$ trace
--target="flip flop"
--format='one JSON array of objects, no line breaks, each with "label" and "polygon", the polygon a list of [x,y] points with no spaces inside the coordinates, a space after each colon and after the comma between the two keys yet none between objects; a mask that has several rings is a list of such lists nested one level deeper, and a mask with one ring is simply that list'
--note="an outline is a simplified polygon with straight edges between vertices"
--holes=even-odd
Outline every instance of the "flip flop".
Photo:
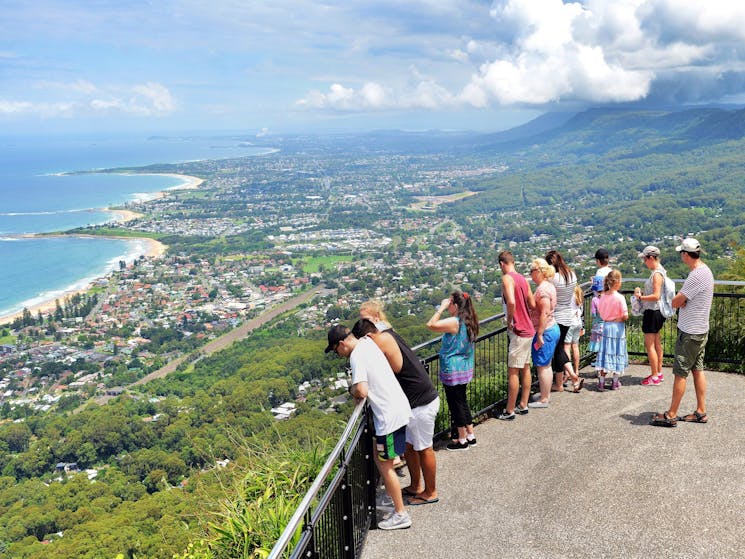
[{"label": "flip flop", "polygon": [[416,497],[417,493],[409,489],[409,487],[404,487],[406,488],[402,489],[402,494],[404,498],[411,497]]},{"label": "flip flop", "polygon": [[439,498],[437,497],[430,499],[426,499],[414,496],[413,496],[406,499],[406,504],[412,506],[417,506],[436,503],[439,502]]}]

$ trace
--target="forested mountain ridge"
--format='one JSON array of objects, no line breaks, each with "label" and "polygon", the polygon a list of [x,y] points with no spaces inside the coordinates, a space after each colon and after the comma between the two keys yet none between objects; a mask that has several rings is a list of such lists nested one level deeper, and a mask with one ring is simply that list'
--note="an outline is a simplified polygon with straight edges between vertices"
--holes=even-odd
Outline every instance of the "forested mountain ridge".
[{"label": "forested mountain ridge", "polygon": [[673,152],[724,141],[741,139],[745,134],[745,110],[730,110],[715,108],[702,108],[673,111],[606,108],[593,108],[575,114],[561,113],[544,115],[518,128],[503,132],[473,138],[471,148],[482,154],[491,153],[506,156],[517,154],[524,150],[544,149],[555,156],[604,155],[620,149],[623,156],[637,156],[655,151]]},{"label": "forested mountain ridge", "polygon": [[505,165],[504,173],[463,180],[463,187],[480,193],[448,208],[456,215],[521,212],[504,222],[497,220],[492,233],[495,239],[525,239],[534,233],[567,238],[589,228],[618,238],[616,252],[623,252],[622,246],[660,242],[664,237],[697,234],[710,245],[714,254],[732,254],[727,245],[742,242],[745,216],[745,110],[699,109],[675,112],[592,109],[579,114],[555,129],[510,145],[483,146],[478,157],[489,154]]}]

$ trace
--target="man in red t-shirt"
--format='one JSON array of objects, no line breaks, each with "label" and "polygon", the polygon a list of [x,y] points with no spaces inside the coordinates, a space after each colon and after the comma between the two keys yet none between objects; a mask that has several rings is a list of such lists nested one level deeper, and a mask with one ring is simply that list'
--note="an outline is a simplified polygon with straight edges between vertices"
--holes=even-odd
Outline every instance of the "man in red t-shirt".
[{"label": "man in red t-shirt", "polygon": [[[515,271],[514,258],[511,252],[505,250],[500,253],[498,257],[500,268],[503,274],[502,283],[502,295],[504,300],[509,342],[508,357],[508,393],[506,406],[502,414],[497,417],[502,420],[514,420],[516,411],[522,415],[528,413],[528,400],[530,392],[531,380],[530,367],[531,343],[535,332],[528,309],[535,306],[533,295],[526,279]],[[518,391],[521,387],[521,398],[520,405],[516,407]]]}]

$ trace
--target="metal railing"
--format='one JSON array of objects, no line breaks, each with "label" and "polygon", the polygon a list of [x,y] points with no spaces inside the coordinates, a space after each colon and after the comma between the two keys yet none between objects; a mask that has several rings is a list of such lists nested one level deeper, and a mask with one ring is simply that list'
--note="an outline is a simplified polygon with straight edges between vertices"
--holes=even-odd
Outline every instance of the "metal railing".
[{"label": "metal railing", "polygon": [[[357,405],[340,440],[271,552],[268,558],[358,558],[368,530],[376,527],[375,489],[377,484],[377,472],[373,459],[372,436],[374,432],[370,413],[364,402]],[[705,363],[709,368],[715,365],[745,374],[745,291],[724,293],[721,288],[745,287],[745,282],[718,282],[710,316],[710,330]],[[481,327],[492,324],[491,331],[478,337],[476,342],[475,371],[467,393],[474,417],[482,416],[501,404],[506,396],[508,343],[503,314],[498,314],[480,322]],[[427,353],[423,360],[432,380],[441,392],[441,408],[435,428],[438,438],[449,432],[449,411],[437,375],[439,368],[438,350],[441,338],[436,338],[415,346],[414,351]],[[627,343],[630,355],[645,355],[640,316],[627,322]],[[663,349],[666,358],[673,356],[677,319],[667,319],[662,331]],[[591,357],[587,350],[591,320],[590,307],[591,294],[586,295],[585,306],[586,335],[581,343],[582,362],[589,362]],[[623,281],[627,286],[644,279],[628,278]],[[286,551],[294,539],[298,539],[291,551]]]},{"label": "metal railing", "polygon": [[[745,282],[731,281],[716,281],[713,301],[709,319],[709,335],[706,348],[705,359],[705,367],[741,372],[745,372],[745,292],[734,292],[735,288],[745,288]],[[644,335],[642,331],[642,317],[631,316],[626,325],[627,348],[629,356],[637,356],[645,359]],[[666,320],[660,332],[665,364],[671,365],[677,336],[677,312],[676,315]],[[623,294],[629,296],[633,293],[635,284],[644,283],[645,279],[633,278],[624,278]],[[586,331],[589,332],[591,322],[590,309],[591,294],[587,294],[585,301],[585,316]],[[585,336],[581,344],[581,351],[584,356],[588,356],[587,347],[589,336]],[[675,279],[676,289],[680,289],[684,280]]]},{"label": "metal railing", "polygon": [[376,514],[375,498],[376,482],[376,467],[373,460],[373,439],[372,414],[368,412],[366,400],[357,404],[343,433],[318,475],[268,556],[272,559],[283,557],[298,558],[355,558],[361,551],[367,532],[373,524]]}]

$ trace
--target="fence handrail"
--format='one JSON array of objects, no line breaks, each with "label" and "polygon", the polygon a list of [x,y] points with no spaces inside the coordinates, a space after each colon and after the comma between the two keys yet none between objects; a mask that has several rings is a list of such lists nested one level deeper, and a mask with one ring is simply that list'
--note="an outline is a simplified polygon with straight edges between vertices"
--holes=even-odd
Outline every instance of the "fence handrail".
[{"label": "fence handrail", "polygon": [[340,438],[309,489],[269,554],[267,559],[279,559],[289,544],[298,527],[303,520],[312,503],[321,490],[328,476],[335,466],[346,444],[348,438],[355,428],[357,422],[364,412],[367,399],[363,399],[357,403]]},{"label": "fence handrail", "polygon": [[[428,340],[412,347],[412,349],[415,353],[420,350],[435,344],[441,341],[442,336],[438,336],[438,337]],[[505,318],[505,314],[506,313],[502,312],[479,321],[479,325],[480,327],[497,320]]]}]

